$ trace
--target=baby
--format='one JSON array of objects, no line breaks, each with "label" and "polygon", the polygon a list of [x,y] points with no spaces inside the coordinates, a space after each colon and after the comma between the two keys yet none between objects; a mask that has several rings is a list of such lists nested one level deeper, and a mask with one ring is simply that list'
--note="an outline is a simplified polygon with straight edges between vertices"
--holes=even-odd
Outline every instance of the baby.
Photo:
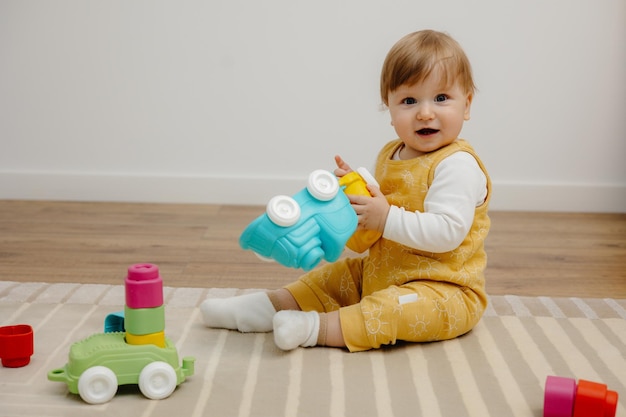
[{"label": "baby", "polygon": [[[428,30],[412,33],[399,40],[390,50],[383,64],[380,83],[381,99],[391,115],[391,123],[399,137],[384,146],[377,156],[375,175],[380,187],[368,186],[372,197],[352,195],[348,196],[358,218],[358,230],[374,230],[383,234],[363,257],[347,258],[316,268],[285,288],[224,299],[206,299],[201,306],[204,322],[209,327],[235,329],[244,332],[274,332],[275,343],[283,350],[315,346],[346,347],[351,353],[393,344],[398,340],[410,342],[438,341],[456,337],[470,331],[480,319],[487,305],[484,275],[486,264],[484,242],[489,230],[488,204],[491,194],[491,183],[485,167],[469,143],[458,137],[464,122],[470,118],[470,109],[475,89],[470,63],[460,45],[446,33]],[[353,169],[337,155],[335,175],[341,177]]]}]

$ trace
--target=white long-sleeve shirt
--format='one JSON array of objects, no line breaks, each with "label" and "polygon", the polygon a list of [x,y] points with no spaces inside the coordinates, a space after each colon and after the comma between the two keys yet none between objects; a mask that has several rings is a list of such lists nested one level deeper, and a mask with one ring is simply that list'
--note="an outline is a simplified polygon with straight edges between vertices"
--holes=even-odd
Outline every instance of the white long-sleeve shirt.
[{"label": "white long-sleeve shirt", "polygon": [[473,223],[475,208],[483,203],[487,195],[487,178],[472,155],[466,152],[456,152],[439,163],[436,169],[432,183],[427,193],[424,203],[424,212],[408,212],[403,207],[391,206],[384,229],[383,237],[415,249],[437,253],[447,252],[453,250],[459,246],[465,238]]}]

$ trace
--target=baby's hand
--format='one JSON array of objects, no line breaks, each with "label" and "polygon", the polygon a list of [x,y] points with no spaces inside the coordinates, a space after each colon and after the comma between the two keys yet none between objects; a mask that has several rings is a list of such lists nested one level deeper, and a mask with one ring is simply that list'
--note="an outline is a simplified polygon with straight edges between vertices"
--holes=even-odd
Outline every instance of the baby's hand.
[{"label": "baby's hand", "polygon": [[343,177],[343,176],[352,171],[353,171],[351,167],[338,155],[336,156],[335,157],[335,161],[337,165],[338,169],[337,167],[334,171],[334,174],[339,178]]},{"label": "baby's hand", "polygon": [[382,233],[385,227],[386,221],[390,208],[390,206],[385,196],[377,186],[368,184],[367,187],[372,197],[357,195],[347,195],[358,218],[358,229],[375,230]]}]

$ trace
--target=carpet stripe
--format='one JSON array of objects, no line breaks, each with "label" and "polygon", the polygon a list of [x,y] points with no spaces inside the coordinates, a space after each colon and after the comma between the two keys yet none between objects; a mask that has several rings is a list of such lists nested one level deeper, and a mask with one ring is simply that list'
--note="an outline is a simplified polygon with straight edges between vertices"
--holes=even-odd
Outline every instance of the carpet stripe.
[{"label": "carpet stripe", "polygon": [[598,316],[594,310],[586,303],[581,299],[579,298],[572,298],[572,302],[582,311],[585,316],[586,317],[590,319],[598,319]]},{"label": "carpet stripe", "polygon": [[36,302],[56,304],[57,303],[65,303],[72,294],[80,288],[80,284],[74,283],[58,283],[49,285],[37,298]]},{"label": "carpet stripe", "polygon": [[419,402],[421,412],[416,415],[422,416],[437,417],[442,416],[438,401],[432,384],[428,383],[425,372],[428,368],[428,363],[424,354],[424,349],[421,348],[417,349],[411,349],[407,354],[409,358],[409,364],[413,378],[413,382]]},{"label": "carpet stripe", "polygon": [[[540,387],[541,379],[546,377],[542,369],[538,371],[534,369],[534,365],[526,361],[525,356],[527,347],[537,342],[530,335],[533,328],[532,324],[533,320],[526,317],[505,316],[491,321],[491,331],[494,336],[494,340],[497,345],[494,349],[502,354],[517,386],[512,388],[517,393],[515,401],[525,405],[511,404],[511,408],[521,408],[530,407],[534,409],[533,405],[536,405],[537,398],[541,398],[543,394]],[[493,371],[498,375],[502,370],[498,368]],[[514,395],[509,390],[508,395]]]},{"label": "carpet stripe", "polygon": [[622,319],[626,319],[626,309],[625,309],[616,301],[612,299],[604,299],[604,302],[612,308]]},{"label": "carpet stripe", "polygon": [[345,416],[346,403],[345,402],[345,384],[344,375],[343,356],[344,354],[340,349],[328,349],[331,384],[330,411],[330,417],[341,417]]},{"label": "carpet stripe", "polygon": [[573,374],[577,375],[581,378],[589,379],[593,381],[599,380],[600,377],[587,358],[580,352],[580,346],[577,346],[576,341],[568,331],[571,332],[572,326],[566,326],[570,320],[566,319],[557,321],[544,318],[538,316],[537,321],[538,325],[542,328],[545,334],[549,336],[554,346],[562,357],[573,367]]},{"label": "carpet stripe", "polygon": [[[506,330],[516,345],[524,361],[531,366],[537,376],[555,373],[546,357],[537,344],[534,336],[530,334],[527,328],[518,317],[502,317],[502,321]],[[496,343],[494,351],[498,352]]]},{"label": "carpet stripe", "polygon": [[[499,403],[493,400],[493,402],[506,408],[505,410],[501,410],[497,413],[493,412],[489,415],[498,416],[508,415],[515,416],[525,416],[530,415],[530,410],[527,402],[519,400],[520,387],[516,380],[505,356],[508,352],[503,352],[499,350],[494,336],[491,330],[491,326],[486,325],[484,326],[478,326],[474,330],[477,342],[481,348],[479,351],[485,359],[490,370],[489,378],[497,380],[497,387],[491,389],[491,401],[498,397],[502,397],[503,401]],[[474,370],[474,373],[479,374],[478,370]]]},{"label": "carpet stripe", "polygon": [[252,399],[255,389],[258,377],[258,371],[262,353],[263,351],[263,345],[266,334],[264,333],[257,333],[254,338],[254,343],[249,365],[246,374],[246,379],[242,389],[239,411],[238,415],[241,417],[245,417],[250,416],[252,407]]},{"label": "carpet stripe", "polygon": [[111,290],[113,286],[101,284],[83,284],[68,299],[67,303],[72,304],[98,304],[103,299],[107,292]]},{"label": "carpet stripe", "polygon": [[563,312],[554,301],[552,298],[548,297],[538,297],[538,298],[542,304],[546,307],[552,316],[552,317],[559,318],[566,318],[566,316]]},{"label": "carpet stripe", "polygon": [[192,327],[194,323],[196,323],[199,319],[200,313],[200,309],[194,309],[185,326],[184,326],[182,334],[180,335],[175,344],[178,350],[180,350],[186,342],[190,333]]},{"label": "carpet stripe", "polygon": [[123,306],[125,303],[125,286],[112,286],[104,295],[99,301],[99,305],[116,306]]},{"label": "carpet stripe", "polygon": [[199,396],[191,415],[193,417],[200,417],[205,415],[205,409],[212,392],[214,378],[217,370],[226,341],[229,332],[226,330],[221,330],[217,340],[212,349],[206,369],[202,378],[203,385]]},{"label": "carpet stripe", "polygon": [[[332,389],[329,368],[330,364],[326,348],[304,348],[304,356],[299,410],[316,410],[316,414],[322,416],[327,416],[330,412],[330,401]],[[288,352],[289,356],[294,352]]]},{"label": "carpet stripe", "polygon": [[16,282],[10,281],[6,281],[0,280],[0,301],[2,301],[13,288],[21,284]]},{"label": "carpet stripe", "polygon": [[624,353],[619,350],[611,343],[602,329],[594,323],[587,320],[576,320],[576,326],[580,333],[592,350],[594,346],[601,346],[597,351],[597,361],[594,361],[596,369],[598,367],[598,372],[604,375],[603,382],[619,392],[626,392],[626,386],[623,382],[624,377],[617,377],[626,375],[626,363],[622,360]]},{"label": "carpet stripe", "polygon": [[1,301],[21,303],[28,302],[40,289],[44,288],[46,284],[40,283],[22,283],[15,286],[9,286],[8,291],[0,300]]},{"label": "carpet stripe", "polygon": [[[47,357],[40,370],[40,374],[46,374],[52,367],[52,362],[56,360],[59,353],[68,349],[66,346],[76,339],[75,333],[79,331],[84,324],[84,323],[88,321],[97,309],[97,306],[94,305],[85,313],[75,325],[73,330],[66,333],[60,333],[65,336],[60,342],[55,345],[57,347]],[[45,317],[41,324],[42,327],[56,315],[61,309],[55,309]],[[39,375],[35,375],[32,379],[27,382],[30,386]],[[40,330],[41,326],[36,328]]]},{"label": "carpet stripe", "polygon": [[455,376],[453,370],[453,364],[446,354],[444,347],[447,343],[436,343],[425,345],[426,355],[428,370],[421,382],[423,384],[432,384],[437,400],[441,408],[441,412],[443,416],[462,416],[469,415],[464,404],[463,398],[459,384],[459,380]]},{"label": "carpet stripe", "polygon": [[285,417],[290,417],[297,416],[298,412],[301,387],[302,372],[304,356],[304,349],[298,349],[291,353],[290,352],[289,365],[289,376],[287,390],[287,399],[284,413]]},{"label": "carpet stripe", "polygon": [[[396,346],[384,349],[383,353],[384,365],[386,370],[388,383],[387,392],[388,390],[393,415],[396,417],[414,417],[419,414],[420,404],[421,399],[417,397],[414,381],[414,376],[409,365],[409,355],[412,355],[421,350],[420,346],[412,344],[398,343]],[[428,378],[428,374],[423,376]]]},{"label": "carpet stripe", "polygon": [[31,304],[25,302],[20,304],[18,308],[14,310],[10,316],[3,322],[3,325],[11,325],[17,323],[22,321],[18,320],[18,318],[22,315],[23,311],[30,307]]},{"label": "carpet stripe", "polygon": [[[585,377],[584,374],[578,374],[578,379],[589,379],[593,381],[600,381],[603,383],[608,384],[611,389],[620,392],[625,392],[625,386],[623,382],[623,375],[626,375],[626,364],[624,363],[622,354],[612,355],[613,361],[607,361],[605,357],[606,354],[610,355],[611,347],[606,338],[594,328],[595,337],[591,338],[585,332],[589,321],[581,319],[572,319],[568,321],[574,329],[572,333],[581,355],[586,358],[589,365],[595,374],[589,377]],[[620,408],[624,408],[623,401]]]},{"label": "carpet stripe", "polygon": [[533,316],[532,315],[529,310],[526,306],[521,298],[517,296],[505,295],[504,298],[511,306],[513,311],[516,316],[527,317]]},{"label": "carpet stripe", "polygon": [[616,338],[618,338],[621,344],[626,345],[626,321],[618,320],[605,320],[605,325],[611,329]]},{"label": "carpet stripe", "polygon": [[489,413],[483,398],[477,387],[477,382],[468,362],[463,350],[460,345],[459,339],[453,339],[441,344],[451,366],[452,373],[455,380],[464,382],[459,386],[459,390],[468,415],[473,416],[488,416]]},{"label": "carpet stripe", "polygon": [[387,378],[387,374],[384,361],[384,352],[379,350],[370,353],[370,363],[372,368],[372,372],[374,380],[374,392],[376,403],[377,416],[393,416],[393,411],[389,391],[389,386]]},{"label": "carpet stripe", "polygon": [[[350,400],[350,407],[346,408],[345,417],[361,417],[372,414],[373,410],[376,410],[376,406],[374,392],[374,385],[372,368],[369,364],[368,356],[370,352],[366,352],[351,354],[343,353],[344,377],[348,380],[354,383],[345,385],[345,399]],[[320,411],[319,416],[326,415]]]}]

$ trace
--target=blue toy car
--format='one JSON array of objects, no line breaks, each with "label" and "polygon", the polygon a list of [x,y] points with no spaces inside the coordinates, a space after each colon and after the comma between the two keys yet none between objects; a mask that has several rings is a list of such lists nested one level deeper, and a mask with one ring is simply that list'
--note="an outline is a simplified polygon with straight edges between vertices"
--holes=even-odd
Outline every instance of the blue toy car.
[{"label": "blue toy car", "polygon": [[340,188],[338,179],[330,171],[316,170],[309,175],[307,187],[292,197],[281,195],[273,197],[267,205],[266,212],[249,224],[240,237],[240,247],[253,251],[262,258],[274,260],[287,267],[300,268],[306,271],[311,270],[323,259],[329,262],[337,260],[343,251],[345,244],[355,231],[357,226],[357,217],[346,195]]}]

